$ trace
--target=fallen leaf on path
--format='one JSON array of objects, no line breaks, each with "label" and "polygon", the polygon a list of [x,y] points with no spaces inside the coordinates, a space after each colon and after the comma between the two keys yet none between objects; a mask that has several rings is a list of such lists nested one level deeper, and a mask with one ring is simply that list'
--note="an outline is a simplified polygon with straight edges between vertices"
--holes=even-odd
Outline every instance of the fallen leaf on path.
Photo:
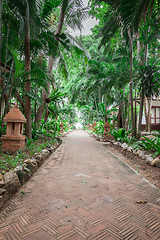
[{"label": "fallen leaf on path", "polygon": [[144,200],[140,200],[136,202],[139,204],[144,204],[148,202],[149,201]]},{"label": "fallen leaf on path", "polygon": [[92,188],[97,188],[98,186],[98,184],[94,185],[92,185]]},{"label": "fallen leaf on path", "polygon": [[82,181],[82,183],[88,183],[86,181]]}]

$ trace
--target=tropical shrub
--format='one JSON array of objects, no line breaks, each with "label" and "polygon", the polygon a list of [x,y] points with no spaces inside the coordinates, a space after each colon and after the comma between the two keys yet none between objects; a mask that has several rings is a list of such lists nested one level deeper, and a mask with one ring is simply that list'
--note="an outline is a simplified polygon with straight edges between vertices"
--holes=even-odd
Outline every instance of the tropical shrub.
[{"label": "tropical shrub", "polygon": [[160,131],[159,130],[155,130],[151,132],[152,135],[157,137],[157,135],[160,139]]},{"label": "tropical shrub", "polygon": [[68,121],[67,120],[63,120],[65,121],[62,121],[63,125],[63,130],[64,132],[68,132],[70,127],[70,125]]},{"label": "tropical shrub", "polygon": [[38,124],[33,124],[32,129],[32,136],[35,141],[37,139],[44,136],[49,137],[53,137],[53,138],[57,135],[59,135],[60,131],[60,122],[58,120],[52,119],[54,120],[49,120],[46,122],[45,123],[43,119],[41,122],[41,124],[37,125]]},{"label": "tropical shrub", "polygon": [[134,139],[132,137],[131,140],[128,138],[129,134],[133,131],[132,130],[126,131],[125,129],[121,128],[119,129],[115,128],[111,130],[110,133],[114,138],[115,140],[121,142],[121,143],[125,142],[129,143],[133,142]]},{"label": "tropical shrub", "polygon": [[146,137],[144,137],[144,139],[140,141],[137,142],[137,148],[138,148],[149,151],[153,151],[155,152],[154,154],[154,158],[155,156],[160,154],[160,138],[158,136],[154,139],[155,138],[150,139]]},{"label": "tropical shrub", "polygon": [[102,121],[98,121],[96,127],[95,133],[99,136],[101,136],[99,135],[103,136],[104,130],[104,124],[106,124]]}]

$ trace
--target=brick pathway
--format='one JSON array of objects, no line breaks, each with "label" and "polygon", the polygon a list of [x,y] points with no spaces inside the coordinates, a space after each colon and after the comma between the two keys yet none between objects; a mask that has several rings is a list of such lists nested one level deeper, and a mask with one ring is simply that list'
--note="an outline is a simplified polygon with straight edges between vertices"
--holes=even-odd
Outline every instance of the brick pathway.
[{"label": "brick pathway", "polygon": [[[84,131],[75,131],[67,137],[63,139],[63,144],[57,149],[32,178],[11,201],[10,205],[1,213],[0,232],[0,240],[4,239],[13,240],[62,240],[66,239],[71,240],[92,239],[96,240],[101,239],[118,239],[130,239],[134,240],[147,239],[160,239],[160,193],[156,188],[139,175],[133,171],[125,164],[115,156],[100,143],[91,138]],[[141,204],[136,202],[146,199],[147,203]]]}]

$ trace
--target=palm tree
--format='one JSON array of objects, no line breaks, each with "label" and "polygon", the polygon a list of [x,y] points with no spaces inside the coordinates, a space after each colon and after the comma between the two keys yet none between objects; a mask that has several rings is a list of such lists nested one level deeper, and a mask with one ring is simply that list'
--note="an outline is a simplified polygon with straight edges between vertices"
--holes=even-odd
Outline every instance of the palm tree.
[{"label": "palm tree", "polygon": [[[69,26],[75,28],[77,25],[81,30],[82,26],[82,20],[86,18],[88,13],[87,12],[87,8],[83,8],[83,4],[81,0],[71,1],[73,0],[63,0],[62,2],[59,20],[58,21],[56,32],[55,31],[56,38],[59,42],[61,36],[62,30],[64,23],[64,21],[66,21],[66,25],[68,24]],[[50,83],[47,88],[47,92],[44,88],[42,95],[43,104],[40,105],[37,112],[36,117],[36,122],[40,122],[42,118],[43,113],[46,105],[46,100],[48,99],[50,91]],[[48,69],[49,74],[52,75],[52,71],[55,60],[53,56],[50,56],[49,58]],[[57,43],[57,49],[59,44],[60,43]]]},{"label": "palm tree", "polygon": [[[133,134],[136,135],[136,106],[135,109],[135,113],[134,115],[133,108],[133,92],[132,88],[133,62],[133,33],[132,29],[134,29],[134,33],[138,30],[142,17],[145,19],[148,11],[152,11],[153,7],[158,8],[159,6],[159,0],[147,0],[149,1],[141,0],[104,0],[104,2],[111,6],[113,16],[110,17],[109,21],[106,21],[105,25],[103,29],[102,36],[101,46],[106,44],[106,40],[107,42],[118,30],[120,26],[124,33],[127,29],[129,44],[130,42],[130,94],[131,112],[131,116],[132,124]],[[96,4],[97,3],[103,2],[100,0],[95,0]],[[141,123],[141,120],[142,114],[141,113],[139,119]],[[141,112],[143,109],[143,104],[141,104]]]},{"label": "palm tree", "polygon": [[[127,27],[127,28],[132,25],[136,31],[138,30],[140,22],[142,18],[145,19],[148,12],[152,13],[153,8],[155,8],[159,9],[160,1],[160,0],[118,0],[103,0],[103,2],[104,2],[112,6],[119,13],[121,18],[120,21],[122,21],[125,27]],[[102,0],[95,0],[96,4],[98,1],[98,3],[102,2]]]},{"label": "palm tree", "polygon": [[[31,90],[30,74],[27,74],[28,73],[30,72],[31,68],[30,51],[30,13],[29,4],[30,3],[26,2],[25,16],[24,23],[25,43],[25,71],[26,73],[25,91],[29,93]],[[30,139],[32,139],[31,122],[31,98],[26,95],[25,98],[25,116],[27,121],[25,125],[25,130],[26,136]]]},{"label": "palm tree", "polygon": [[[24,42],[23,46],[20,48],[22,49],[21,54],[24,58],[25,62],[25,70],[26,74],[25,81],[25,116],[27,120],[27,122],[25,126],[25,131],[28,138],[32,138],[31,123],[31,94],[31,86],[30,75],[31,67],[30,36],[30,30],[32,26],[32,35],[35,30],[35,28],[37,32],[42,26],[39,15],[39,11],[38,7],[37,2],[36,0],[30,0],[21,1],[23,0],[18,0],[16,1],[7,1],[7,5],[10,12],[14,16],[15,20],[17,18],[20,24],[19,23],[21,31],[22,30],[21,32],[19,31]],[[24,55],[23,54],[23,49],[24,51]],[[34,27],[36,24],[36,28]]]},{"label": "palm tree", "polygon": [[[2,80],[1,67],[1,59],[2,45],[2,0],[0,0],[0,87],[2,87],[1,82],[2,84]],[[2,97],[1,95],[0,104],[0,116],[1,114],[1,107]]]},{"label": "palm tree", "polygon": [[134,28],[137,31],[139,27],[141,19],[145,19],[148,12],[152,13],[153,8],[159,8],[160,0],[147,0],[149,1],[143,0],[116,0],[117,3],[114,4],[118,5],[119,12],[121,13],[121,14],[123,21],[125,24],[127,26],[131,24]]}]

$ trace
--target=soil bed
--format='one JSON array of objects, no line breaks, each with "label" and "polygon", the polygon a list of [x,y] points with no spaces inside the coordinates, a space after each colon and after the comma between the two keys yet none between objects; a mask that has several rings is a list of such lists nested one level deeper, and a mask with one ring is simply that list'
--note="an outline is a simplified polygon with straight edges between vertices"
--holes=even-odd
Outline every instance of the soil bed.
[{"label": "soil bed", "polygon": [[146,163],[145,160],[135,155],[131,152],[125,151],[127,150],[122,150],[122,148],[114,145],[115,144],[109,143],[111,144],[104,144],[110,151],[125,162],[130,166],[136,171],[144,177],[153,184],[159,189],[160,189],[160,168],[159,168],[155,166],[151,166],[151,165]]}]

